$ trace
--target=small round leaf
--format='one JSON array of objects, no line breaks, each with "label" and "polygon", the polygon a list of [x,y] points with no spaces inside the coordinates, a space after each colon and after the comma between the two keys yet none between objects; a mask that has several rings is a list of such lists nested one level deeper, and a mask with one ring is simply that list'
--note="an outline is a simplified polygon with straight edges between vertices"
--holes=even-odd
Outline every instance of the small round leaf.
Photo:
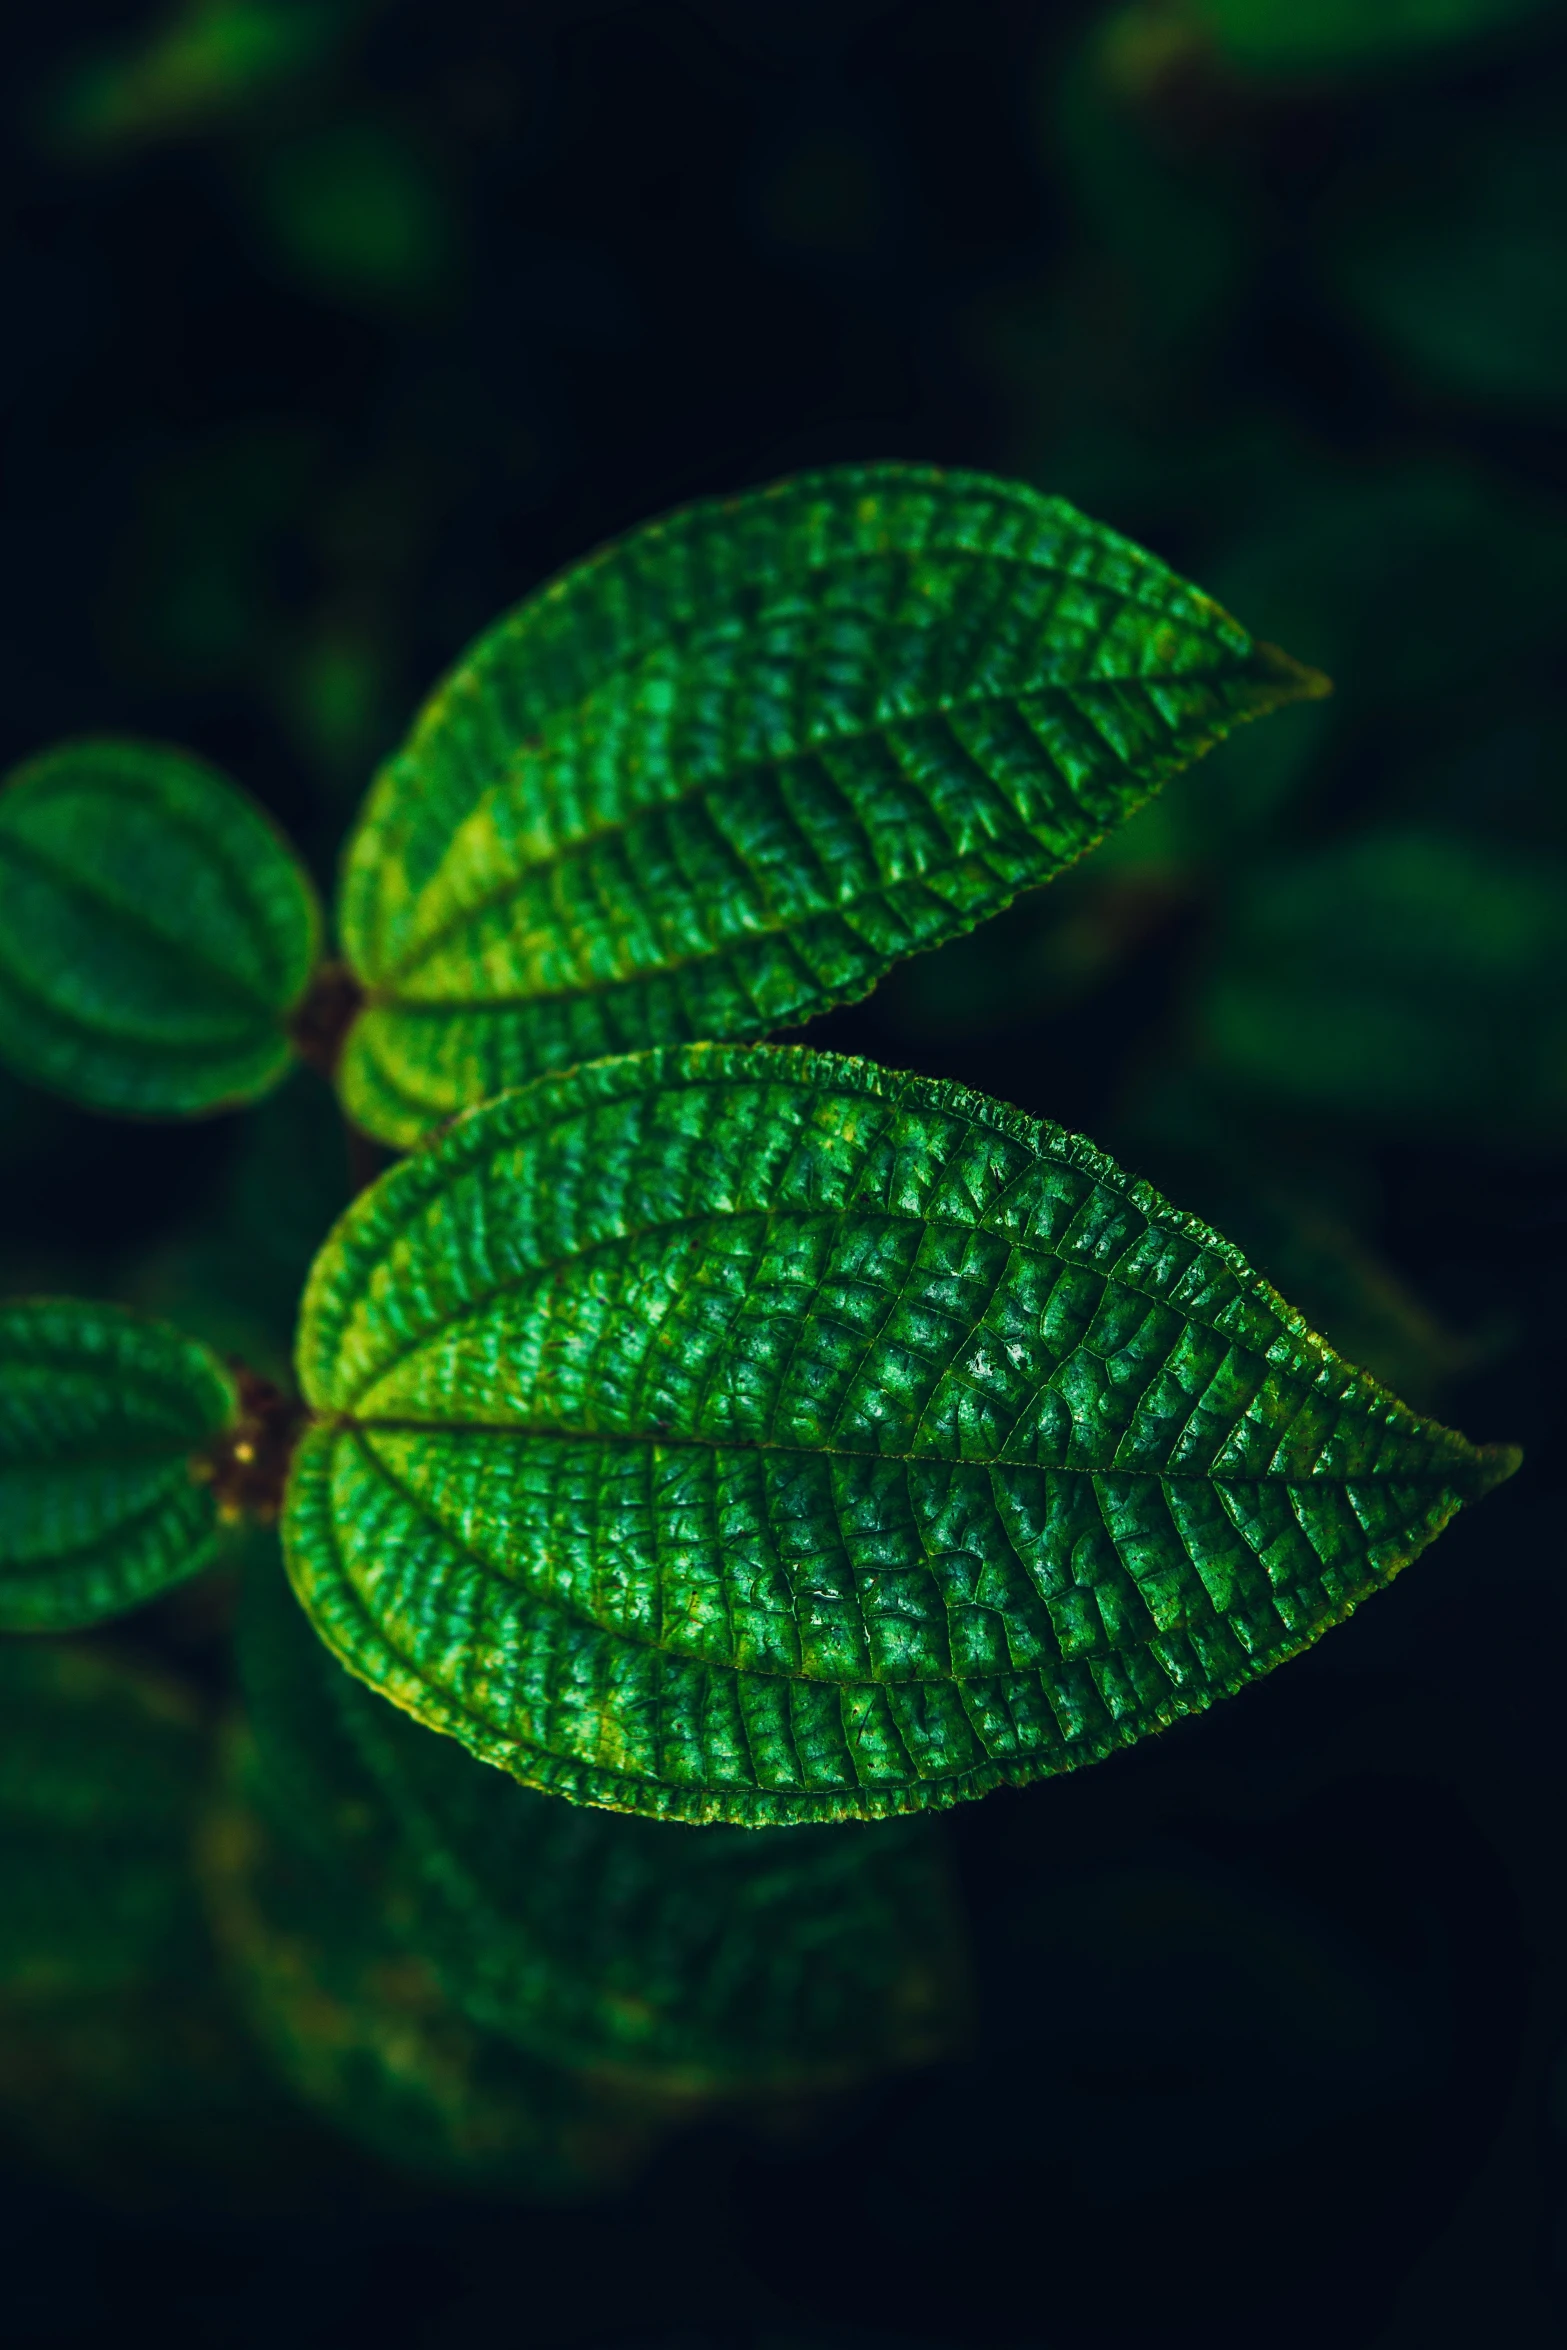
[{"label": "small round leaf", "polygon": [[0,790],[0,1056],[17,1072],[88,1107],[135,1116],[198,1115],[257,1097],[279,1080],[291,1062],[288,1021],[308,985],[320,948],[320,914],[311,883],[288,846],[254,803],[214,770],[180,752],[127,742],[88,741],[52,749],[17,769]]},{"label": "small round leaf", "polygon": [[0,1631],[45,1631],[85,1626],[133,1607],[211,1564],[218,1542],[218,1500],[202,1475],[207,1451],[230,1423],[238,1404],[233,1381],[209,1351],[172,1329],[114,1306],[66,1299],[0,1305]]}]

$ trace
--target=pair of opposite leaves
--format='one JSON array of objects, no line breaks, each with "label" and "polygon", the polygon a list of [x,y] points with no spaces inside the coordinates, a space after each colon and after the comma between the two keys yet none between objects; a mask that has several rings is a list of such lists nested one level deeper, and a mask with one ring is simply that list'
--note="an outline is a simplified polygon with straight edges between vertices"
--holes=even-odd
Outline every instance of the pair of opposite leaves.
[{"label": "pair of opposite leaves", "polygon": [[[313,1419],[292,1464],[285,1530],[295,1588],[336,1654],[398,1702],[532,1784],[617,1809],[763,1825],[937,1806],[1100,1755],[1229,1690],[1304,1645],[1395,1572],[1517,1458],[1422,1422],[1326,1348],[1228,1246],[1079,1140],[965,1091],[800,1051],[680,1041],[754,1034],[865,990],[897,957],[948,938],[1062,867],[1237,721],[1321,688],[1151,558],[1054,500],[982,478],[878,466],[813,477],[652,525],[565,576],[494,629],[437,695],[373,793],[345,863],[341,937],[364,1002],[342,1057],[345,1106],[383,1140],[414,1144],[460,1106],[483,1103],[355,1203],[318,1258],[302,1314],[298,1371]],[[189,772],[160,799],[161,754],[126,769],[92,749],[39,761],[0,796],[0,1041],[39,1075],[51,1049],[179,1036],[187,1079],[235,1000],[202,1000],[179,943],[213,963],[248,924],[247,984],[269,1027],[228,1094],[258,1090],[285,1065],[320,927],[306,885],[255,815],[202,866],[233,798],[210,778],[204,835]],[[182,1342],[97,1313],[90,1343],[124,1359],[112,1405],[55,1305],[0,1322],[11,1424],[9,1620],[64,1622],[142,1594],[215,1541],[212,1498],[189,1481],[233,1423],[226,1377]],[[156,881],[161,825],[176,800],[188,859],[174,907]],[[88,860],[93,872],[54,961],[31,962]],[[95,1412],[103,1465],[84,1478],[78,1438]]]}]

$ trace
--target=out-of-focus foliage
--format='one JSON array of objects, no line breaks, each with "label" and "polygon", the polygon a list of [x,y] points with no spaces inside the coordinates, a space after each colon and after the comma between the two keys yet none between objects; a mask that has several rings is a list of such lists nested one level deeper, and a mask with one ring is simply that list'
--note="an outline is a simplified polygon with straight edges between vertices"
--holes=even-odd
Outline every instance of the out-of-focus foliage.
[{"label": "out-of-focus foliage", "polygon": [[615,1810],[758,1827],[936,1809],[1102,1757],[1294,1656],[1416,1557],[1460,1508],[1512,1472],[1519,1457],[1420,1420],[1329,1351],[1230,1247],[1079,1139],[967,1091],[807,1052],[699,1046],[601,1062],[488,1103],[380,1181],[341,1221],[311,1274],[297,1355],[301,1388],[318,1415],[294,1456],[286,1526],[290,1573],[321,1635],[355,1672],[529,1785]]},{"label": "out-of-focus foliage", "polygon": [[587,560],[493,628],[437,693],[376,789],[347,854],[342,905],[343,945],[372,1002],[349,1038],[343,1080],[350,1112],[375,1135],[406,1146],[454,1111],[550,1068],[655,1043],[749,1036],[864,993],[893,962],[963,931],[1076,859],[1168,777],[1245,719],[1326,690],[1324,680],[1253,638],[1164,565],[1064,504],[983,476],[881,465],[810,476],[668,517]]},{"label": "out-of-focus foliage", "polygon": [[0,1054],[22,1074],[90,1107],[143,1116],[197,1115],[255,1097],[279,1081],[292,1057],[286,1025],[309,981],[319,950],[320,916],[312,886],[296,858],[255,806],[215,771],[180,753],[124,742],[85,742],[47,751],[7,778],[0,790]]},{"label": "out-of-focus foliage", "polygon": [[192,1846],[208,1765],[208,1743],[201,1717],[179,1685],[155,1672],[54,1642],[0,1641],[0,1884],[0,2143],[13,2160],[23,2153],[131,2199],[189,2179],[219,2161],[235,2176],[249,2167],[275,2104],[221,1998],[196,1890]]},{"label": "out-of-focus foliage", "polygon": [[232,1750],[227,1800],[206,1823],[203,1871],[214,1922],[241,2007],[287,2083],[322,2118],[385,2160],[455,2182],[567,2198],[610,2190],[643,2164],[668,2117],[635,2096],[535,2059],[472,2023],[446,1994],[431,1965],[394,1932],[376,1878],[365,1879],[351,1832],[325,1853],[316,1848],[323,1822],[307,1840],[270,1799],[266,1761],[241,1737]]},{"label": "out-of-focus foliage", "polygon": [[1367,326],[1417,381],[1462,399],[1498,405],[1505,412],[1559,411],[1567,393],[1567,159],[1560,134],[1562,108],[1559,90],[1534,115],[1507,123],[1435,115],[1370,159],[1338,197],[1339,233],[1328,249],[1328,268]]},{"label": "out-of-focus foliage", "polygon": [[268,143],[256,159],[248,194],[266,260],[312,294],[356,308],[423,308],[450,286],[454,268],[454,229],[444,191],[417,143],[391,123],[369,119],[328,124]]},{"label": "out-of-focus foliage", "polygon": [[385,1920],[468,2019],[538,2061],[669,2100],[672,2114],[694,2101],[798,2100],[954,2051],[966,2026],[962,1941],[938,1830],[927,1821],[759,1838],[731,1829],[683,1830],[577,1809],[531,1793],[350,1680],[314,1638],[272,1554],[247,1574],[239,1657],[252,1733],[269,1774],[274,1809],[296,1842],[357,1841],[378,1878]]},{"label": "out-of-focus foliage", "polygon": [[600,2193],[641,2166],[658,2140],[711,2105],[770,2096],[792,2106],[820,2090],[948,2050],[962,2021],[962,1966],[941,1852],[928,1826],[784,1838],[769,1849],[755,1838],[586,1817],[532,1795],[351,1684],[294,1607],[274,1552],[247,1573],[239,1648],[248,1726],[231,1753],[227,1793],[204,1838],[206,1880],[215,1920],[246,2009],[294,2087],[327,2118],[391,2161],[539,2195]]},{"label": "out-of-focus foliage", "polygon": [[57,85],[44,117],[48,133],[64,151],[85,157],[104,156],[120,148],[208,129],[290,87],[327,61],[365,11],[364,0],[177,0],[173,8],[148,26],[144,38],[82,62]]},{"label": "out-of-focus foliage", "polygon": [[1567,862],[1448,833],[1408,829],[1360,834],[1337,847],[1300,855],[1255,876],[1223,942],[1200,1008],[1202,1042],[1226,1080],[1246,1091],[1337,1111],[1386,1131],[1443,1132],[1455,1117],[1470,1119],[1490,1135],[1558,1142],[1567,1128]]},{"label": "out-of-focus foliage", "polygon": [[234,1383],[210,1351],[171,1328],[110,1305],[59,1299],[0,1304],[0,1630],[55,1630],[90,1624],[132,1607],[209,1566],[218,1547],[218,1504],[212,1488],[212,1449],[236,1412]]},{"label": "out-of-focus foliage", "polygon": [[1382,67],[1521,26],[1548,13],[1553,0],[1136,0],[1112,14],[1105,41],[1117,71],[1131,81],[1160,73],[1209,52],[1216,61],[1246,73],[1282,77],[1332,75]]},{"label": "out-of-focus foliage", "polygon": [[226,1356],[237,1355],[261,1375],[287,1385],[299,1305],[309,1268],[326,1232],[350,1198],[350,1155],[341,1115],[329,1086],[313,1071],[299,1068],[270,1097],[246,1110],[216,1193],[205,1214],[136,1265],[126,1284],[126,1302],[171,1321]]}]

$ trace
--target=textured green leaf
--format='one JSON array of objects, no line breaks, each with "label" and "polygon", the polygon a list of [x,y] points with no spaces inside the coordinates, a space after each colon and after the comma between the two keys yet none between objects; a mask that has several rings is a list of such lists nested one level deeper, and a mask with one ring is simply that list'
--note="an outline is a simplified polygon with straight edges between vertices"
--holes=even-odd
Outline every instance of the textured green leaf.
[{"label": "textured green leaf", "polygon": [[532,597],[482,639],[435,696],[373,792],[346,862],[341,911],[344,948],[371,1001],[349,1038],[341,1077],[349,1110],[369,1131],[401,1145],[502,1087],[602,1054],[695,1038],[752,1036],[863,994],[897,959],[962,932],[1073,861],[1178,769],[1246,718],[1323,689],[1323,681],[1264,646],[1155,559],[1057,499],[978,475],[886,464],[811,475],[739,498],[696,506],[630,534]]},{"label": "textured green leaf", "polygon": [[0,1055],[18,1072],[90,1107],[144,1116],[193,1115],[252,1098],[274,1085],[290,1065],[287,1020],[307,987],[319,949],[320,916],[309,878],[261,811],[218,773],[181,753],[132,743],[90,741],[52,749],[15,771],[0,790]]},{"label": "textured green leaf", "polygon": [[1080,1140],[960,1088],[797,1051],[696,1047],[599,1063],[486,1105],[356,1201],[317,1260],[300,1330],[300,1379],[319,1416],[293,1463],[285,1536],[294,1583],[324,1638],[354,1670],[425,1721],[539,1787],[614,1808],[759,1826],[935,1807],[1093,1759],[1229,1691],[1305,1646],[1400,1568],[1517,1461],[1418,1418],[1328,1349],[1229,1246]]},{"label": "textured green leaf", "polygon": [[206,1453],[234,1416],[237,1400],[233,1382],[213,1355],[173,1329],[114,1306],[67,1299],[0,1304],[0,1630],[53,1630],[88,1624],[132,1607],[208,1566],[218,1546],[218,1502],[202,1474]]},{"label": "textured green leaf", "polygon": [[796,2097],[951,2052],[966,2023],[965,1955],[942,1844],[932,1822],[918,1819],[761,1838],[728,1827],[691,1830],[566,1805],[528,1790],[382,1701],[343,1671],[311,1631],[274,1559],[246,1576],[239,1651],[247,1714],[288,1831],[326,1857],[333,1838],[354,1837],[386,1876],[388,1913],[406,1946],[431,1966],[464,2014],[540,2059],[686,2098]]}]

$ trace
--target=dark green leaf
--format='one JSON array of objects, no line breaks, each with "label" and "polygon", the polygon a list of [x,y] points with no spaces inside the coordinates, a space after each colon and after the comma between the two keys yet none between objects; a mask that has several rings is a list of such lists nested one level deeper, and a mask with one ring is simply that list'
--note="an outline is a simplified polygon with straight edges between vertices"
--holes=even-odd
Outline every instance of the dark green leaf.
[{"label": "dark green leaf", "polygon": [[0,1641],[0,1973],[0,2145],[8,2162],[46,2168],[116,2197],[175,2196],[181,2205],[241,2188],[259,2151],[275,2103],[223,1999],[192,1866],[192,1842],[210,1754],[205,1724],[182,1689],[140,1666],[54,1641]]},{"label": "dark green leaf", "polygon": [[402,1145],[499,1088],[605,1053],[691,1038],[752,1036],[861,995],[898,959],[960,933],[1071,863],[1177,770],[1246,718],[1325,689],[1321,679],[1263,645],[1155,559],[1059,500],[982,476],[880,464],[809,476],[650,524],[577,567],[497,624],[439,691],[375,789],[347,859],[342,902],[343,946],[371,1001],[348,1041],[342,1080],[350,1112],[373,1133]]},{"label": "dark green leaf", "polygon": [[0,1994],[103,1994],[157,1978],[159,1971],[180,1963],[196,1917],[188,1851],[205,1756],[199,1719],[177,1687],[92,1653],[53,1642],[0,1641],[0,1708],[6,1725],[0,1757]]},{"label": "dark green leaf", "polygon": [[348,1725],[397,1819],[417,1877],[417,1920],[412,1937],[468,2014],[535,2054],[691,2094],[803,2093],[951,2053],[964,2008],[958,1929],[942,1853],[928,1820],[814,1828],[771,1839],[724,1827],[688,1830],[563,1804],[485,1766],[338,1672]]},{"label": "dark green leaf", "polygon": [[1495,1137],[1546,1140],[1567,1129],[1567,862],[1449,833],[1411,829],[1379,832],[1259,873],[1239,897],[1199,1012],[1204,1055],[1229,1088],[1334,1111],[1383,1129],[1449,1133],[1456,1114]]},{"label": "dark green leaf", "polygon": [[1305,1646],[1385,1582],[1518,1459],[1421,1420],[1330,1352],[1231,1248],[1081,1140],[959,1088],[800,1051],[698,1047],[599,1063],[485,1106],[356,1201],[318,1260],[304,1310],[298,1366],[318,1420],[295,1459],[285,1528],[292,1577],[322,1636],[353,1669],[424,1720],[536,1786],[613,1808],[755,1825],[894,1813],[953,1802],[1096,1758],[1232,1690]]},{"label": "dark green leaf", "polygon": [[493,2187],[560,2197],[603,2191],[635,2172],[683,2109],[679,2102],[580,2074],[483,2028],[455,2002],[418,1943],[419,1905],[410,1899],[397,1825],[344,1725],[332,1684],[345,1678],[311,1636],[288,1597],[274,1554],[247,1574],[240,1643],[248,1726],[231,1749],[222,1793],[202,1841],[203,1871],[210,1907],[234,1986],[254,2030],[284,2079],[324,2120],[397,2165]]},{"label": "dark green leaf", "polygon": [[234,1385],[214,1355],[171,1328],[114,1306],[66,1299],[0,1304],[0,1630],[54,1630],[93,1623],[139,1604],[212,1563],[218,1540],[218,1509],[210,1483],[202,1481],[207,1454],[237,1409]]},{"label": "dark green leaf", "polygon": [[687,1830],[562,1804],[527,1790],[391,1707],[346,1675],[311,1632],[274,1560],[246,1577],[239,1652],[249,1720],[265,1763],[280,1828],[343,1872],[349,1846],[384,1877],[387,1911],[404,1943],[432,1966],[462,2013],[538,2058],[687,2098],[797,2097],[951,2051],[966,2018],[963,1952],[942,1845],[931,1821],[912,1820],[760,1838],[729,1828]]},{"label": "dark green leaf", "polygon": [[190,1115],[218,1109],[266,1092],[290,1066],[287,1020],[306,989],[319,949],[319,912],[307,875],[261,811],[217,773],[180,752],[107,740],[49,750],[13,773],[0,792],[0,1055],[18,1072],[90,1107],[142,1116]]},{"label": "dark green leaf", "polygon": [[1395,64],[1429,49],[1438,51],[1519,25],[1549,12],[1551,0],[1172,0],[1134,0],[1106,30],[1123,56],[1126,76],[1169,70],[1188,57],[1191,43],[1210,43],[1225,62],[1259,75],[1289,77],[1351,72]]},{"label": "dark green leaf", "polygon": [[1418,121],[1341,192],[1327,259],[1355,312],[1404,367],[1453,395],[1510,409],[1559,409],[1567,393],[1567,161],[1560,136],[1561,99],[1554,92],[1544,112],[1500,122],[1490,113]]}]

